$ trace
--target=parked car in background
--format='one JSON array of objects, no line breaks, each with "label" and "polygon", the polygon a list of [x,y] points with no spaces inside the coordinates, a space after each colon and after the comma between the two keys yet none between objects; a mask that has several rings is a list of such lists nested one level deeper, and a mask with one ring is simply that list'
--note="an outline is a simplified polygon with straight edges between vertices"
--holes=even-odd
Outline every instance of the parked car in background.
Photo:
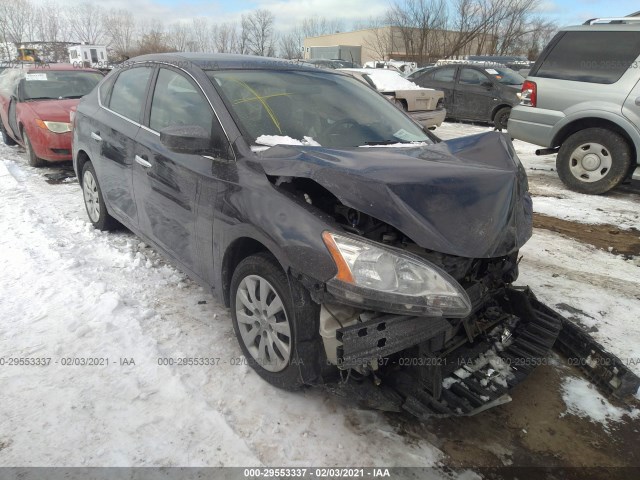
[{"label": "parked car in background", "polygon": [[539,150],[540,154],[557,153],[556,168],[560,179],[571,189],[582,193],[599,194],[606,192],[632,176],[637,165],[640,146],[640,17],[623,19],[596,19],[585,25],[563,28],[549,43],[530,72],[522,88],[521,104],[514,108],[507,128],[511,136],[546,148]]},{"label": "parked car in background", "polygon": [[391,100],[400,108],[409,114],[415,121],[428,128],[433,128],[441,125],[447,115],[444,106],[444,95],[442,91],[420,87],[404,78],[398,72],[387,69],[362,69],[344,69],[340,70],[364,81]]},{"label": "parked car in background", "polygon": [[427,71],[435,66],[435,64],[429,64],[429,65],[422,67],[412,71],[403,73],[403,76],[407,79],[411,81],[412,81],[416,78],[417,78]]},{"label": "parked car in background", "polygon": [[335,69],[344,68],[357,68],[358,66],[353,62],[345,60],[337,59],[307,59],[302,61],[303,63],[313,65],[320,67]]},{"label": "parked car in background", "polygon": [[438,89],[444,92],[447,116],[453,119],[479,121],[493,123],[498,130],[507,129],[507,123],[512,107],[519,103],[519,95],[524,78],[514,71],[505,67],[497,66],[487,66],[475,64],[453,63],[446,65],[438,66],[428,70],[413,80],[418,86]]},{"label": "parked car in background", "polygon": [[50,64],[45,67],[33,65],[28,67],[23,66],[5,70],[0,77],[0,130],[5,144],[10,145],[20,144],[25,148],[29,164],[36,167],[43,166],[47,162],[71,160],[71,127],[70,114],[71,108],[77,105],[81,97],[89,93],[103,77],[98,70],[83,68],[78,68],[65,64]]},{"label": "parked car in background", "polygon": [[529,61],[526,57],[522,56],[489,55],[472,55],[467,57],[467,60],[475,62],[483,62],[488,63],[501,64],[513,70],[518,71],[522,69],[528,69],[532,66],[534,62]]},{"label": "parked car in background", "polygon": [[[561,327],[560,320],[534,312],[531,294],[510,287],[518,274],[518,251],[532,233],[532,209],[525,172],[506,136],[493,132],[441,142],[359,80],[339,72],[246,55],[158,54],[130,59],[127,69],[116,70],[79,103],[74,120],[73,162],[91,224],[104,231],[121,222],[208,289],[231,310],[233,328],[245,360],[266,382],[291,391],[307,385],[328,384],[354,398],[366,399],[369,406],[395,411],[408,411],[421,418],[431,414],[468,415],[511,400],[507,392],[532,371],[509,365],[537,365],[548,355]],[[474,365],[473,375],[457,373],[461,364]]]}]

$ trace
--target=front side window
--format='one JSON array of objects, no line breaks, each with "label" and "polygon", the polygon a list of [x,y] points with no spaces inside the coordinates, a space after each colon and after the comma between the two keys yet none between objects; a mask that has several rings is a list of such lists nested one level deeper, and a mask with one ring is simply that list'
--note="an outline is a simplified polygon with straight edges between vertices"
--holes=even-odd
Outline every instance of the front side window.
[{"label": "front side window", "polygon": [[474,69],[468,68],[462,68],[459,81],[460,84],[469,85],[475,85],[479,86],[486,82],[490,81],[485,75],[478,71]]},{"label": "front side window", "polygon": [[158,75],[152,101],[149,127],[155,131],[159,131],[168,126],[185,125],[197,125],[210,132],[212,127],[213,113],[206,98],[201,91],[184,76],[172,70],[161,68]]},{"label": "front side window", "polygon": [[531,76],[593,83],[610,84],[617,82],[640,55],[640,36],[638,32],[628,31],[573,31],[560,33],[561,37],[546,57],[537,71],[531,72]]},{"label": "front side window", "polygon": [[109,105],[110,109],[136,122],[139,122],[143,104],[145,101],[145,93],[148,81],[152,72],[152,67],[144,66],[146,67],[138,67],[122,71],[118,76],[112,89]]},{"label": "front side window", "polygon": [[256,144],[267,144],[264,137],[275,138],[274,144],[289,143],[293,140],[306,144],[341,148],[368,145],[380,145],[415,142],[431,142],[423,130],[382,96],[353,77],[320,70],[310,71],[302,70],[256,70],[210,71],[206,72],[250,142]]}]

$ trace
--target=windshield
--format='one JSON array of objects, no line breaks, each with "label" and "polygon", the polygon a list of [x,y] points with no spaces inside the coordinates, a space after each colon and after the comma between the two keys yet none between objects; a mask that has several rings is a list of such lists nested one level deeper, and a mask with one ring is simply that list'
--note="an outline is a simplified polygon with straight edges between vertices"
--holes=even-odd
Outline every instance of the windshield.
[{"label": "windshield", "polygon": [[103,77],[100,73],[96,72],[71,70],[66,71],[53,71],[44,69],[41,71],[31,71],[26,74],[23,80],[22,93],[23,100],[67,99],[79,98],[91,92]]},{"label": "windshield", "polygon": [[525,80],[520,74],[508,68],[499,68],[493,67],[491,68],[486,68],[485,71],[495,78],[499,83],[507,85],[522,85]]},{"label": "windshield", "polygon": [[420,127],[383,97],[354,78],[325,71],[287,70],[236,70],[232,71],[207,71],[208,75],[223,97],[251,144],[257,145],[294,144],[318,145],[338,148],[418,142],[432,143]]}]

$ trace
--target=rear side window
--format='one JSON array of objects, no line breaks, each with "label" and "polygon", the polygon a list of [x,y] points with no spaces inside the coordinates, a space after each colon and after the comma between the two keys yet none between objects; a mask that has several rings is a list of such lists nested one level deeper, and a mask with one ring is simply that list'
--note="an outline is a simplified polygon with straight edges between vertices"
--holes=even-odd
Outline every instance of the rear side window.
[{"label": "rear side window", "polygon": [[145,93],[148,81],[152,71],[152,67],[137,67],[121,72],[118,76],[112,89],[109,105],[110,109],[136,122],[139,122],[143,104],[145,103]]},{"label": "rear side window", "polygon": [[628,69],[640,65],[633,65],[640,54],[640,35],[636,32],[589,31],[587,32],[566,32],[552,49],[537,70],[531,73],[531,76],[593,83],[610,84],[617,82]]},{"label": "rear side window", "polygon": [[433,80],[441,82],[453,82],[455,74],[455,68],[445,68],[440,70],[436,70],[433,74]]}]

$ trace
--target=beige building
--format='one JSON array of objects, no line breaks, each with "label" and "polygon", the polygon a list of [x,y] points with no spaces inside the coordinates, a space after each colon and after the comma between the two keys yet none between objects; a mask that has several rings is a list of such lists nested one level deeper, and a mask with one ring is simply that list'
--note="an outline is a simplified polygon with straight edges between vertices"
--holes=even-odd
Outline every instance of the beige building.
[{"label": "beige building", "polygon": [[[359,63],[378,60],[397,60],[414,61],[420,63],[434,62],[440,58],[449,57],[452,51],[456,49],[455,56],[460,57],[467,55],[486,55],[492,48],[496,38],[491,35],[479,35],[462,47],[458,48],[459,32],[437,30],[423,31],[419,29],[387,26],[374,28],[304,38],[304,59],[323,58],[338,58],[329,56],[340,50],[351,51],[355,48],[360,47],[360,56]],[[316,47],[336,47],[334,48],[318,48]],[[347,61],[352,58],[342,58]]]}]

